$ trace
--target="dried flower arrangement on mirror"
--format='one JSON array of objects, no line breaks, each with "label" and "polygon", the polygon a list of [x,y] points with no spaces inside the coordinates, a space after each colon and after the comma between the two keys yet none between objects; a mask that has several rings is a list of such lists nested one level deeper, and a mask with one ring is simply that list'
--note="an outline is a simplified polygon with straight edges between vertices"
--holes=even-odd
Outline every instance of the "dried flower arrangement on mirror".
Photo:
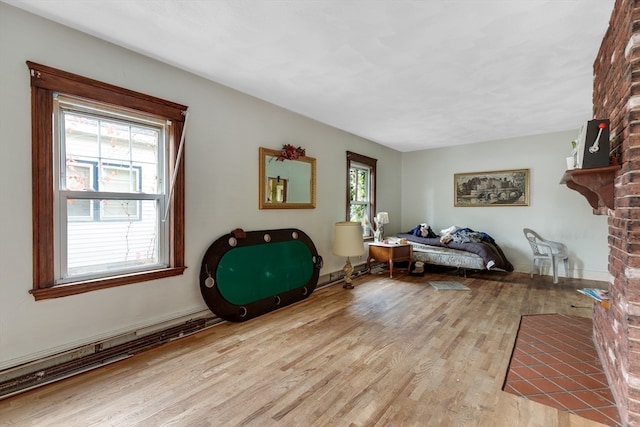
[{"label": "dried flower arrangement on mirror", "polygon": [[278,161],[291,160],[295,160],[301,157],[306,157],[306,150],[301,147],[295,147],[290,144],[284,144],[281,150],[281,152],[277,159]]}]

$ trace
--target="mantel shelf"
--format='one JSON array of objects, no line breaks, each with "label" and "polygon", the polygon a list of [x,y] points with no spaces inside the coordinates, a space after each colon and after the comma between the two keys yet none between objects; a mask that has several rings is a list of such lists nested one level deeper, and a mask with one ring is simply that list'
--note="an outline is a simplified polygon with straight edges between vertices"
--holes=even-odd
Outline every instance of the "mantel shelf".
[{"label": "mantel shelf", "polygon": [[618,164],[600,168],[580,169],[567,170],[562,177],[560,184],[567,184],[567,187],[576,191],[583,195],[594,210],[599,214],[606,214],[606,208],[610,209],[614,209],[614,182],[616,173],[620,168]]}]

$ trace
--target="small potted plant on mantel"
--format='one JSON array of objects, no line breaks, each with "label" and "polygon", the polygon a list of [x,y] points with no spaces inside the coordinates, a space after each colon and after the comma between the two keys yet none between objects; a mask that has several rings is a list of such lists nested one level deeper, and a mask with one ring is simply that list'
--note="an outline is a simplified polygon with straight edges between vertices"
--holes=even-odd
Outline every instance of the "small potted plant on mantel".
[{"label": "small potted plant on mantel", "polygon": [[575,169],[577,165],[577,155],[578,145],[577,140],[573,140],[572,142],[571,140],[572,149],[571,156],[567,157],[566,159],[567,165],[567,169],[570,170]]}]

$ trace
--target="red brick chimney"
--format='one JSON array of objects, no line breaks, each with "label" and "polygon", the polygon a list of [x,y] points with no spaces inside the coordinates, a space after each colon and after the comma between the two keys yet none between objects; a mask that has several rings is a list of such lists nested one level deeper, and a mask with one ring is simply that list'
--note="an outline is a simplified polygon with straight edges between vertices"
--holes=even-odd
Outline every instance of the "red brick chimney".
[{"label": "red brick chimney", "polygon": [[594,304],[593,316],[595,344],[609,380],[624,425],[640,425],[640,91],[640,0],[616,0],[609,26],[594,64],[594,79],[593,108],[594,118],[609,118],[611,125],[611,155],[617,157],[621,165],[615,176],[615,210],[608,210],[610,293],[610,308]]}]

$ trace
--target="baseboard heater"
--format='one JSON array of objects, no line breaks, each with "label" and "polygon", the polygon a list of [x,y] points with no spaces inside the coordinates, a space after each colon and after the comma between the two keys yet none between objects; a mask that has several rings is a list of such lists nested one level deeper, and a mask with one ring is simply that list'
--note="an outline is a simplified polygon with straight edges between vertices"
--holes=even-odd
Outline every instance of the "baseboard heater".
[{"label": "baseboard heater", "polygon": [[[27,363],[23,365],[0,372],[0,400],[22,392],[125,359],[143,351],[159,346],[170,341],[190,335],[222,322],[224,320],[213,316],[186,321],[182,323],[144,334],[137,331],[130,334],[132,339],[109,346],[108,340],[99,343],[91,344],[37,361]],[[152,328],[146,328],[147,332]],[[62,362],[56,363],[56,359]]]},{"label": "baseboard heater", "polygon": [[[201,331],[224,321],[207,310],[203,316],[184,321],[170,321],[137,330],[123,336],[116,337],[63,352],[52,356],[0,371],[0,400],[26,391],[113,363],[179,338]],[[324,288],[332,285],[343,279],[344,272],[338,271],[320,281],[318,288]],[[357,276],[366,273],[367,265],[363,264],[355,267]]]}]

